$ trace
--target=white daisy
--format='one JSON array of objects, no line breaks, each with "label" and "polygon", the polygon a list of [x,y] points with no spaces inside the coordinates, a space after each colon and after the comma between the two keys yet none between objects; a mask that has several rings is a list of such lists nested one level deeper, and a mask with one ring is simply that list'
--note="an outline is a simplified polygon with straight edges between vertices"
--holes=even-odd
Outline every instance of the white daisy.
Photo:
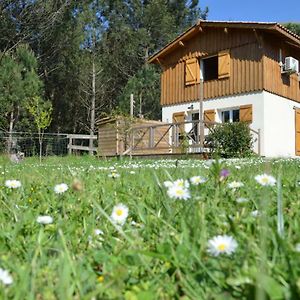
[{"label": "white daisy", "polygon": [[21,182],[17,180],[6,180],[5,182],[5,186],[12,189],[16,189],[21,187]]},{"label": "white daisy", "polygon": [[3,284],[8,285],[12,284],[13,283],[13,279],[11,275],[10,275],[8,271],[1,268],[0,269],[0,282],[1,280]]},{"label": "white daisy", "polygon": [[127,206],[121,203],[116,205],[115,205],[112,212],[111,217],[111,218],[113,222],[119,225],[124,225],[125,222],[128,216],[128,212],[129,210]]},{"label": "white daisy", "polygon": [[95,229],[94,232],[95,235],[100,236],[98,235],[102,235],[105,233],[103,231],[99,229]]},{"label": "white daisy", "polygon": [[53,223],[53,218],[50,216],[38,216],[36,221],[41,224],[45,224],[44,225]]},{"label": "white daisy", "polygon": [[272,176],[265,174],[261,174],[263,175],[259,175],[255,176],[255,179],[260,185],[265,186],[274,186],[276,183],[276,179]]},{"label": "white daisy", "polygon": [[231,189],[236,189],[244,186],[245,185],[241,182],[234,181],[229,183],[228,182],[228,187]]},{"label": "white daisy", "polygon": [[238,245],[235,239],[230,236],[226,235],[219,235],[214,237],[208,241],[208,253],[214,256],[217,256],[221,254],[232,255],[230,254],[234,253]]},{"label": "white daisy", "polygon": [[237,169],[241,169],[241,167],[237,165],[234,167]]},{"label": "white daisy", "polygon": [[131,174],[135,174],[137,172],[133,171],[128,172]]},{"label": "white daisy", "polygon": [[176,186],[182,188],[189,188],[189,184],[188,180],[180,179],[177,180],[173,182],[173,186]]},{"label": "white daisy", "polygon": [[200,176],[194,176],[190,178],[191,184],[194,185],[198,185],[206,182],[207,180],[204,178]]},{"label": "white daisy", "polygon": [[190,194],[188,189],[179,186],[175,186],[170,187],[167,192],[169,197],[172,198],[184,200],[186,200],[190,198]]},{"label": "white daisy", "polygon": [[119,176],[121,175],[116,172],[112,171],[111,174],[110,174],[107,176],[114,179],[119,177],[121,177]]},{"label": "white daisy", "polygon": [[300,252],[300,243],[297,243],[295,246],[295,250],[296,252]]},{"label": "white daisy", "polygon": [[64,183],[60,183],[62,184],[57,184],[54,188],[55,193],[60,194],[61,194],[67,191],[68,189],[68,185]]},{"label": "white daisy", "polygon": [[258,210],[255,210],[250,213],[252,215],[250,216],[256,217],[260,215],[258,214],[260,214]]},{"label": "white daisy", "polygon": [[166,188],[169,188],[173,186],[173,182],[169,181],[164,181],[163,184]]},{"label": "white daisy", "polygon": [[237,198],[236,201],[238,203],[245,203],[249,201],[247,198],[239,197],[241,198]]}]

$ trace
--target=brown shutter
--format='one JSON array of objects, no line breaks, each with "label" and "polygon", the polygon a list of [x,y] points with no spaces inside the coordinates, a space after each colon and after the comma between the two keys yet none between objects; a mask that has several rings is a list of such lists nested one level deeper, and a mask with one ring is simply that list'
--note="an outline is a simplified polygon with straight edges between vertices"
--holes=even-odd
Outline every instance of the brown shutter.
[{"label": "brown shutter", "polygon": [[243,122],[247,122],[252,123],[252,104],[250,105],[246,105],[240,106],[240,121]]},{"label": "brown shutter", "polygon": [[207,122],[215,122],[215,110],[205,110],[204,113],[204,121]]},{"label": "brown shutter", "polygon": [[218,53],[218,77],[219,79],[226,78],[230,76],[230,54],[229,50],[225,50]]},{"label": "brown shutter", "polygon": [[185,83],[186,85],[190,85],[195,84],[200,82],[200,69],[199,62],[197,58],[191,58],[193,59],[188,59],[185,63]]}]

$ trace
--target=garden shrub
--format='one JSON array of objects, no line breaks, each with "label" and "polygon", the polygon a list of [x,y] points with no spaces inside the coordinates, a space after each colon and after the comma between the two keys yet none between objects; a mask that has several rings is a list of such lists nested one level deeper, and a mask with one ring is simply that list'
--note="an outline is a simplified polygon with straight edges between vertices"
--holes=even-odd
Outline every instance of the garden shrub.
[{"label": "garden shrub", "polygon": [[234,122],[232,123],[226,123],[218,125],[212,128],[209,135],[208,134],[207,140],[210,144],[212,148],[212,152],[222,157],[228,158],[237,157],[248,157],[253,155],[253,149],[252,151],[253,143],[253,138],[251,134],[250,129],[248,124],[243,122]]}]

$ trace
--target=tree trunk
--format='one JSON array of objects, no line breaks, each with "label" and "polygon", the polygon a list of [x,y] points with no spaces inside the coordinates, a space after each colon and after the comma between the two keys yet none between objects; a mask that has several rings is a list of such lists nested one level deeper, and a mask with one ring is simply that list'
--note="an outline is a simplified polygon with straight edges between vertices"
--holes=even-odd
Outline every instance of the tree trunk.
[{"label": "tree trunk", "polygon": [[90,133],[91,137],[89,141],[89,145],[90,149],[89,154],[92,155],[93,155],[93,150],[91,149],[93,146],[93,140],[92,136],[94,135],[95,127],[95,109],[96,91],[96,79],[95,62],[94,57],[93,55],[92,68],[92,91],[91,104],[90,123]]},{"label": "tree trunk", "polygon": [[7,147],[7,152],[10,153],[11,153],[12,145],[12,135],[13,131],[14,119],[14,113],[12,109],[10,116],[9,131],[9,135]]}]

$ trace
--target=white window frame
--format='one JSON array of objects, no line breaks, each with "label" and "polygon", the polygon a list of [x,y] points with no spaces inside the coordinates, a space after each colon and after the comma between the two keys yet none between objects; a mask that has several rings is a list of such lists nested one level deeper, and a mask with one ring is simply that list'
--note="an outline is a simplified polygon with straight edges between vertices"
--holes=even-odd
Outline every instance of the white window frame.
[{"label": "white window frame", "polygon": [[222,123],[226,123],[223,121],[222,114],[223,112],[228,111],[229,111],[229,123],[233,123],[233,111],[236,110],[240,110],[240,107],[230,107],[232,108],[228,108],[219,110],[219,118]]}]

